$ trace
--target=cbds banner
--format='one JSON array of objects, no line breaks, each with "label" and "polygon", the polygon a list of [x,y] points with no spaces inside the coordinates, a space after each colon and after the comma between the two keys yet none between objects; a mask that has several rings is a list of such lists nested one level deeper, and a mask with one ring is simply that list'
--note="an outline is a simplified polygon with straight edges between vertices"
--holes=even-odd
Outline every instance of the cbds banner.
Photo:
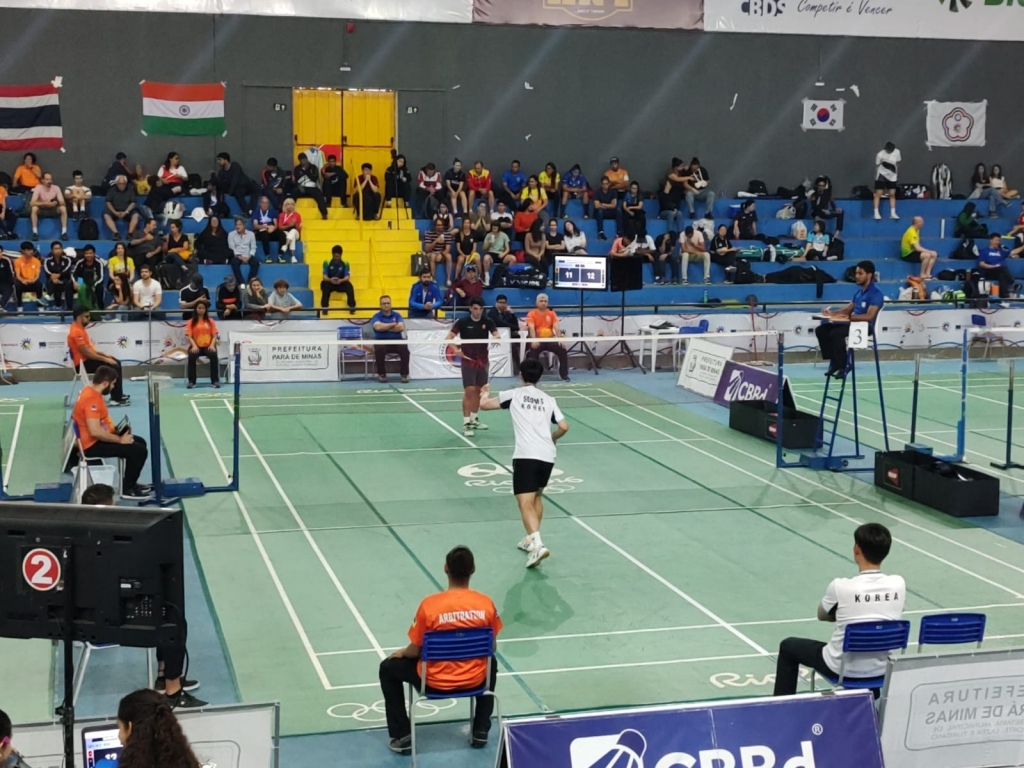
[{"label": "cbds banner", "polygon": [[[772,402],[778,401],[778,372],[771,368],[757,368],[730,361],[725,363],[714,397],[715,402],[726,407],[733,401],[762,400]],[[787,390],[787,404],[792,399]],[[788,391],[788,378],[785,385]]]},{"label": "cbds banner", "polygon": [[509,768],[669,768],[760,768],[883,768],[872,695],[867,692],[843,692],[834,696],[813,695],[606,712],[505,722],[497,765]]},{"label": "cbds banner", "polygon": [[667,28],[672,29],[703,29],[703,0],[473,0],[473,22],[481,23],[540,25]]}]

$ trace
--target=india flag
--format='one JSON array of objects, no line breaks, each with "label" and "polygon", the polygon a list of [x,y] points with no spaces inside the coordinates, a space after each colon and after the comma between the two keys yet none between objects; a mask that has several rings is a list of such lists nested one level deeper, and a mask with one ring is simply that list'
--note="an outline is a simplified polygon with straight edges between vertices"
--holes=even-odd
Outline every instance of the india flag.
[{"label": "india flag", "polygon": [[224,98],[225,88],[223,84],[180,85],[143,81],[141,85],[143,102],[143,133],[147,135],[173,135],[208,136],[225,135]]}]

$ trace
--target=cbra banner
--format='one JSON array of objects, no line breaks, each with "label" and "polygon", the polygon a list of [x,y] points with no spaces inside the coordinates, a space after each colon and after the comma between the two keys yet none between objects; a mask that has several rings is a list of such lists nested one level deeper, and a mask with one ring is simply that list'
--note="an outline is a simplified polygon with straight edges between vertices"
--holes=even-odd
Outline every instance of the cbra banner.
[{"label": "cbra banner", "polygon": [[473,0],[473,21],[479,23],[538,25],[612,27],[638,27],[699,30],[703,28],[703,0]]},{"label": "cbra banner", "polygon": [[841,692],[833,696],[814,695],[707,703],[505,721],[499,747],[499,764],[508,768],[679,768],[687,767],[764,768],[883,768],[872,695],[867,692]]},{"label": "cbra banner", "polygon": [[704,0],[705,12],[704,28],[713,31],[881,37],[1010,41],[1024,39],[1024,5],[1018,0]]}]

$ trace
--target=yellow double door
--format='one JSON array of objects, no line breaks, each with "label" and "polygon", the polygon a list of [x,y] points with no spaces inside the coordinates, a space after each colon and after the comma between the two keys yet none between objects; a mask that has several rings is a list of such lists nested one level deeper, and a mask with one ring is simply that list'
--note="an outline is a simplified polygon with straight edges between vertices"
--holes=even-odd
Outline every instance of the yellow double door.
[{"label": "yellow double door", "polygon": [[392,92],[294,88],[293,93],[293,113],[294,143],[293,164],[297,164],[297,155],[313,147],[320,148],[325,158],[333,153],[349,175],[350,183],[359,174],[362,163],[370,163],[380,183],[384,184],[384,173],[391,163],[391,152],[396,140],[396,94]]}]

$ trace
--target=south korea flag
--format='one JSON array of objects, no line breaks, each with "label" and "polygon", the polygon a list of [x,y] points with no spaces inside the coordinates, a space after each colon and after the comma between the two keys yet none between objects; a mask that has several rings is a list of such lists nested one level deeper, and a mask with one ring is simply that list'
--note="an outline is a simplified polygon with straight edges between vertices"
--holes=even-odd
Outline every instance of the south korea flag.
[{"label": "south korea flag", "polygon": [[802,130],[826,130],[841,131],[845,129],[844,122],[844,111],[845,101],[841,99],[828,101],[804,98],[802,102],[803,106],[803,116],[801,126]]}]

